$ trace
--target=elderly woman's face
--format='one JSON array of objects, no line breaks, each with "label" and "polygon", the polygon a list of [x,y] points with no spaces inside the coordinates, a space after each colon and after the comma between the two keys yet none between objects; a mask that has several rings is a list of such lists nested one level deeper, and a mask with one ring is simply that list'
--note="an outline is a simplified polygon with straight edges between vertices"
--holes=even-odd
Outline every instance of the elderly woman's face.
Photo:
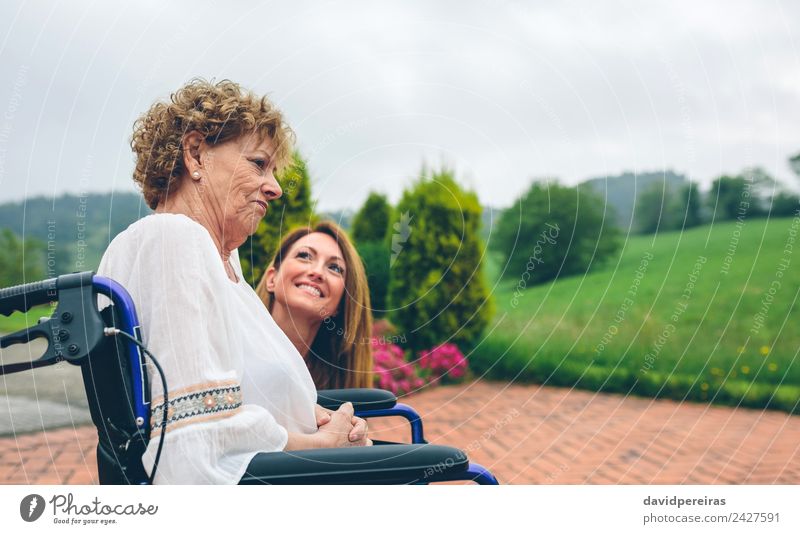
[{"label": "elderly woman's face", "polygon": [[254,135],[245,135],[236,139],[215,145],[207,145],[201,157],[203,172],[207,178],[201,182],[204,186],[203,201],[220,222],[223,231],[230,240],[244,242],[248,236],[253,234],[269,208],[268,202],[281,196],[282,191],[274,176],[275,167],[273,159],[275,148],[272,139],[260,139]]},{"label": "elderly woman's face", "polygon": [[319,232],[313,232],[301,238],[290,247],[287,255],[283,258],[279,271],[275,272],[273,267],[268,272],[268,290],[274,293],[276,304],[281,305],[288,309],[292,317],[302,320],[321,321],[335,313],[339,306],[344,293],[345,284],[346,266],[341,249],[335,240],[329,235]]}]

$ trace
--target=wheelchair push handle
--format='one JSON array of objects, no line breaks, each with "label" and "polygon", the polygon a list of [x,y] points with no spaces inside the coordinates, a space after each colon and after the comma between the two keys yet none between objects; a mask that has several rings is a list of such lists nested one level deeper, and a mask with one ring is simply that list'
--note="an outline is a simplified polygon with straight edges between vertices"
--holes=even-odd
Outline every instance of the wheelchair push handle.
[{"label": "wheelchair push handle", "polygon": [[84,272],[59,276],[57,279],[46,280],[0,290],[0,312],[7,316],[14,311],[28,311],[32,306],[56,300],[57,304],[49,318],[38,322],[34,326],[0,337],[0,349],[19,344],[26,344],[35,339],[47,339],[47,350],[36,360],[7,364],[0,362],[0,375],[23,371],[56,363],[63,360],[79,365],[103,339],[105,325],[97,309],[96,302],[96,295],[93,289],[93,272]]},{"label": "wheelchair push handle", "polygon": [[26,312],[32,307],[49,302],[56,299],[57,295],[57,278],[52,278],[35,282],[0,289],[0,315],[9,316],[16,311]]}]

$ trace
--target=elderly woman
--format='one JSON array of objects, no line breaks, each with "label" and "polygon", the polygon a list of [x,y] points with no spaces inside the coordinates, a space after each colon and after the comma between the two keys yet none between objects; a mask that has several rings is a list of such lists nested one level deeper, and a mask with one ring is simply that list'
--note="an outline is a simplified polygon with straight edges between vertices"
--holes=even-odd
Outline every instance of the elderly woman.
[{"label": "elderly woman", "polygon": [[[136,156],[135,179],[154,214],[137,221],[111,241],[97,273],[117,280],[131,293],[141,319],[143,340],[163,365],[169,389],[169,406],[164,406],[160,381],[151,377],[153,438],[157,438],[165,410],[169,424],[155,483],[237,483],[259,452],[368,444],[364,422],[353,417],[352,405],[347,404],[331,414],[318,413],[315,387],[302,358],[243,279],[236,250],[256,228],[272,202],[283,193],[273,174],[289,161],[293,136],[278,110],[265,98],[259,98],[227,80],[215,84],[196,79],[178,90],[168,102],[157,102],[135,123],[132,146]],[[261,367],[262,403],[254,402],[241,387],[246,359],[257,358]],[[158,439],[152,439],[142,461],[151,472]]]},{"label": "elderly woman", "polygon": [[[372,363],[370,340],[372,320],[369,293],[365,271],[360,257],[344,231],[332,222],[324,221],[312,227],[299,228],[285,236],[273,260],[256,289],[258,295],[267,307],[278,326],[285,332],[304,359],[317,388],[322,389],[372,387]],[[255,362],[248,363],[248,375],[258,379]]]}]

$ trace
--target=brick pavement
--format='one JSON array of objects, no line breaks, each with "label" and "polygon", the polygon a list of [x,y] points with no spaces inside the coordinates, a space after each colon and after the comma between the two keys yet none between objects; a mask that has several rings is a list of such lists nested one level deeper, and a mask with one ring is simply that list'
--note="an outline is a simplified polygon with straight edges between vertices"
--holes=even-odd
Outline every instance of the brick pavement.
[{"label": "brick pavement", "polygon": [[[526,484],[653,484],[800,484],[800,417],[780,413],[603,394],[559,388],[478,382],[472,384],[434,388],[404,399],[422,414],[429,442],[454,445],[467,451],[471,459],[489,467],[503,483]],[[0,439],[0,483],[57,483],[86,484],[96,482],[94,447],[97,441],[93,427],[79,427]],[[401,419],[371,420],[371,434],[378,439],[407,440],[408,427]]]}]

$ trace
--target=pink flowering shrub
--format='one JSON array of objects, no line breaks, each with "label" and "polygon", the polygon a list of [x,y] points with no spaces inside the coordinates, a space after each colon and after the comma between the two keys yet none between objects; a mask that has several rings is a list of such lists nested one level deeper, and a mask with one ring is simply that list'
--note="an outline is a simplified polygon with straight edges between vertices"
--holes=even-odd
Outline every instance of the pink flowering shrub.
[{"label": "pink flowering shrub", "polygon": [[375,372],[378,388],[391,391],[397,395],[406,394],[418,389],[425,385],[424,379],[419,376],[417,370],[413,364],[405,361],[405,354],[399,346],[372,338],[372,346]]},{"label": "pink flowering shrub", "polygon": [[373,322],[372,331],[372,336],[375,338],[384,338],[387,336],[393,335],[396,333],[393,325],[386,319],[378,319]]},{"label": "pink flowering shrub", "polygon": [[421,351],[419,361],[419,367],[429,371],[431,378],[435,381],[442,379],[459,379],[464,377],[466,373],[468,365],[467,360],[455,344],[449,343],[445,343],[427,351]]},{"label": "pink flowering shrub", "polygon": [[398,396],[416,391],[429,384],[436,384],[443,380],[453,382],[463,378],[467,371],[467,360],[455,344],[449,343],[440,345],[430,350],[421,352],[417,362],[409,362],[403,349],[393,341],[403,343],[405,336],[397,336],[393,326],[387,320],[381,320],[374,323],[371,341],[374,363],[374,369],[376,381],[375,386],[392,392]]}]

